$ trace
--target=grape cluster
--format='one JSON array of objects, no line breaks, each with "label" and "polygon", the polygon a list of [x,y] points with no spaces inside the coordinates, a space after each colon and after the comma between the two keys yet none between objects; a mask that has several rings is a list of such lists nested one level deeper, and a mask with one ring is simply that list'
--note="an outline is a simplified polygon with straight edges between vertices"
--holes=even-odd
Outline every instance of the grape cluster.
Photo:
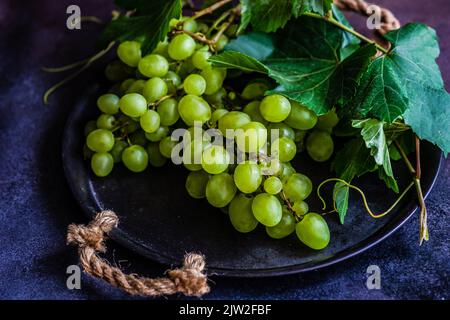
[{"label": "grape cluster", "polygon": [[[266,79],[254,78],[239,92],[223,83],[237,75],[233,70],[214,68],[208,60],[211,55],[223,49],[228,41],[226,34],[218,35],[216,43],[204,43],[194,36],[209,32],[209,26],[192,19],[185,18],[172,23],[172,29],[167,40],[160,43],[152,53],[142,57],[140,41],[123,41],[117,48],[118,60],[108,64],[105,72],[108,79],[115,83],[108,92],[98,98],[97,105],[102,114],[96,120],[88,122],[85,127],[86,143],[84,150],[85,157],[90,159],[92,171],[101,178],[110,174],[116,164],[120,162],[132,172],[143,172],[149,164],[155,167],[161,167],[171,158],[174,163],[183,164],[190,172],[187,177],[185,186],[190,196],[197,199],[206,198],[211,205],[227,212],[234,228],[243,233],[251,232],[261,223],[269,236],[276,239],[281,239],[295,232],[302,242],[313,249],[322,249],[328,245],[330,236],[327,224],[321,215],[310,212],[306,201],[312,190],[312,182],[306,175],[296,172],[290,163],[297,153],[305,149],[313,160],[321,162],[330,159],[334,148],[331,131],[339,120],[334,111],[320,117],[304,106],[277,94],[266,95],[272,84]],[[175,137],[174,133],[180,128],[184,128],[183,134]],[[236,29],[231,26],[227,33],[230,37]],[[173,161],[178,154],[181,161]]]}]

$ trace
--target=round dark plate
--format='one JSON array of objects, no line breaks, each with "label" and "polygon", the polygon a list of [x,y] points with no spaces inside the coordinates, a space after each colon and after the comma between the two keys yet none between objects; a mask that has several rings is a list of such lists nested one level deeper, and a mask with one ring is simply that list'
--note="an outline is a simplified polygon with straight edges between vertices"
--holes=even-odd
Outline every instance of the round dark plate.
[{"label": "round dark plate", "polygon": [[[167,164],[162,168],[149,168],[144,173],[134,174],[118,164],[108,178],[97,178],[91,172],[88,161],[83,160],[82,151],[84,142],[83,127],[87,121],[95,118],[97,111],[95,100],[98,95],[98,87],[94,86],[75,106],[66,124],[63,148],[63,162],[69,184],[78,202],[89,217],[104,209],[111,209],[120,216],[120,225],[110,233],[111,238],[128,248],[150,259],[166,265],[178,265],[186,252],[194,251],[206,254],[208,274],[242,277],[254,277],[284,275],[317,269],[336,263],[360,253],[375,245],[398,229],[417,209],[415,193],[412,189],[393,212],[381,219],[372,219],[364,210],[359,196],[351,193],[348,214],[344,225],[340,225],[336,213],[326,216],[331,232],[331,241],[328,247],[321,251],[312,250],[301,244],[294,235],[281,240],[273,240],[266,235],[263,227],[259,226],[256,231],[249,234],[238,233],[231,225],[227,215],[209,205],[205,200],[196,200],[189,197],[184,187],[187,171],[183,167]],[[368,175],[353,182],[364,190],[374,211],[382,211],[392,204],[396,197],[375,175]],[[425,142],[422,147],[423,185],[424,193],[428,195],[438,174],[442,157],[439,149]],[[315,184],[330,176],[329,163],[317,164],[301,154],[293,163],[297,170],[310,176]],[[393,164],[401,190],[410,182],[410,177],[402,162]],[[314,192],[307,200],[312,210],[320,212],[321,206]]]}]

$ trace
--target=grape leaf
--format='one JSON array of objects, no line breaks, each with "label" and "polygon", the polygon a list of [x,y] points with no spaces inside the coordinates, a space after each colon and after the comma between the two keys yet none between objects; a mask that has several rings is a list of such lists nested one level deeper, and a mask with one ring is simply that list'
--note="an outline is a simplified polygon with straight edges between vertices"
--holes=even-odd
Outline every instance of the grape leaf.
[{"label": "grape leaf", "polygon": [[[439,54],[439,48],[435,31],[422,24],[408,24],[399,29],[388,33],[383,37],[391,43],[392,47],[388,54],[383,54],[372,62],[362,78],[356,95],[352,103],[353,111],[360,118],[370,117],[379,119],[388,122],[392,122],[403,114],[411,104],[409,98],[411,91],[420,90],[421,83],[425,83],[434,88],[443,88],[443,81],[438,66],[435,61]],[[415,86],[407,85],[414,82]]]},{"label": "grape leaf", "polygon": [[[236,51],[231,55],[224,53],[209,58],[215,67],[224,67],[228,64],[249,71],[249,58],[253,58],[266,67],[268,75],[280,84],[273,92],[279,93],[306,106],[320,115],[326,113],[337,103],[343,103],[351,98],[355,93],[360,75],[376,52],[374,45],[369,44],[360,48],[344,60],[340,60],[339,53],[343,40],[343,32],[330,24],[324,21],[307,17],[303,17],[292,22],[282,30],[274,34],[251,33],[240,36],[229,44],[226,49]],[[239,59],[238,51],[244,55]],[[242,66],[236,65],[240,60],[243,64]],[[260,72],[260,67],[253,70]],[[255,60],[251,65],[257,65]]]},{"label": "grape leaf", "polygon": [[133,40],[139,37],[143,37],[141,49],[144,55],[155,48],[159,41],[164,40],[169,30],[169,23],[172,18],[179,18],[181,14],[182,8],[181,0],[153,0],[149,1],[145,0],[117,0],[117,4],[128,10],[135,9],[140,15],[130,16],[132,17],[123,16],[111,21],[105,28],[100,36],[100,45],[105,46],[112,41],[117,41],[122,42],[128,40]]},{"label": "grape leaf", "polygon": [[257,72],[267,74],[268,72],[268,68],[257,60],[244,54],[234,51],[225,51],[219,56],[214,56],[208,60],[213,61],[215,67],[226,68],[234,68],[242,70],[248,72]]},{"label": "grape leaf", "polygon": [[[350,55],[358,49],[361,42],[359,39],[350,33],[346,32],[343,36],[342,48],[340,49],[340,53],[341,59],[344,59]],[[349,22],[345,17],[341,10],[339,10],[334,4],[332,7],[333,18],[348,28],[353,29],[353,28]]]},{"label": "grape leaf", "polygon": [[348,208],[349,194],[350,188],[344,184],[340,182],[339,182],[334,185],[333,192],[333,197],[335,204],[335,206],[339,216],[341,224],[344,224],[346,213],[347,215]]},{"label": "grape leaf", "polygon": [[387,187],[391,189],[396,193],[400,192],[399,191],[399,188],[396,180],[394,177],[387,174],[383,167],[378,167],[378,175],[380,179],[380,180],[384,181]]},{"label": "grape leaf", "polygon": [[[400,145],[403,150],[407,155],[411,153],[415,150],[415,144],[414,135],[413,131],[409,130],[395,137],[395,139]],[[389,145],[389,150],[390,156],[392,160],[397,161],[401,159],[402,157],[397,148],[394,142]]]}]

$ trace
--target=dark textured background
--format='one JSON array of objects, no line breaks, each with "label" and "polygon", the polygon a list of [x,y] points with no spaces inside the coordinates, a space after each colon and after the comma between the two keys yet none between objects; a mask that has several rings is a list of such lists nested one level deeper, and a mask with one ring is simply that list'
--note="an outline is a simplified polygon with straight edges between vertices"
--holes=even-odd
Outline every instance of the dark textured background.
[{"label": "dark textured background", "polygon": [[[100,28],[96,25],[84,23],[81,30],[69,31],[66,27],[66,7],[71,4],[79,4],[83,15],[94,15],[107,18],[111,8],[111,0],[89,0],[31,1],[1,0],[0,8],[0,197],[0,299],[108,299],[129,298],[117,290],[85,276],[82,280],[82,290],[69,291],[66,287],[66,267],[77,262],[75,250],[65,245],[65,233],[67,225],[72,222],[86,222],[68,188],[63,174],[61,160],[61,136],[66,117],[78,96],[94,77],[96,69],[91,70],[52,97],[50,106],[41,105],[41,94],[60,77],[43,74],[39,69],[43,65],[59,66],[91,54]],[[390,238],[362,255],[320,271],[286,277],[263,279],[213,279],[212,293],[205,297],[209,299],[416,299],[421,298],[450,299],[450,253],[448,212],[450,208],[450,161],[447,160],[428,202],[431,240],[420,248],[417,243],[418,231],[418,220],[415,216]],[[389,1],[375,1],[390,7],[403,23],[414,21],[425,22],[436,29],[441,41],[442,52],[439,61],[447,87],[450,88],[450,0],[419,1],[403,0]],[[110,258],[127,271],[142,273],[151,276],[161,275],[163,267],[145,260],[110,242]],[[366,268],[373,263],[381,267],[382,289],[369,291],[365,288]],[[365,21],[351,14],[351,20],[362,29]]]}]

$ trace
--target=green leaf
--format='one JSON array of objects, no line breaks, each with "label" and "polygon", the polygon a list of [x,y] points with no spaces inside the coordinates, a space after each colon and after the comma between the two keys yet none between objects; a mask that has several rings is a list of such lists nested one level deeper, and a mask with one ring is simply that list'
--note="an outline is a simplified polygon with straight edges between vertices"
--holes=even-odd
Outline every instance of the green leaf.
[{"label": "green leaf", "polygon": [[344,184],[340,182],[339,182],[334,185],[333,192],[333,197],[335,204],[340,220],[341,224],[344,224],[345,217],[347,213],[348,209],[349,194],[350,188]]},{"label": "green leaf", "polygon": [[420,89],[410,91],[411,105],[404,115],[405,122],[410,126],[420,139],[425,139],[435,144],[447,155],[450,151],[450,94],[442,89],[434,89],[423,85]]},{"label": "green leaf", "polygon": [[105,46],[112,41],[117,41],[122,42],[128,40],[133,40],[139,37],[144,37],[141,48],[144,55],[153,50],[160,41],[164,40],[169,30],[169,23],[172,18],[179,18],[181,14],[182,6],[181,0],[153,0],[149,1],[143,0],[133,0],[129,1],[123,0],[117,0],[117,3],[127,9],[136,9],[138,13],[143,14],[130,17],[121,16],[117,19],[110,22],[105,28],[100,36],[100,45]]},{"label": "green leaf", "polygon": [[395,192],[397,193],[399,192],[399,188],[396,179],[392,176],[388,175],[383,167],[378,167],[378,170],[377,170],[380,180],[384,181],[387,187],[391,189]]},{"label": "green leaf", "polygon": [[267,74],[268,70],[265,65],[261,63],[257,60],[244,54],[234,51],[226,51],[220,55],[216,55],[209,58],[209,61],[214,63],[214,67],[225,68],[234,68],[249,72],[257,72]]},{"label": "green leaf", "polygon": [[[344,35],[342,45],[340,52],[341,59],[343,59],[347,57],[357,50],[358,49],[361,42],[359,39],[350,33],[346,32]],[[345,17],[341,10],[339,10],[334,4],[332,7],[332,11],[334,19],[336,20],[347,27],[351,29],[353,29],[353,28],[349,22]]]},{"label": "green leaf", "polygon": [[306,12],[314,12],[323,15],[327,14],[332,8],[332,6],[333,0],[293,0],[293,13],[295,17],[297,17]]},{"label": "green leaf", "polygon": [[[395,137],[395,139],[400,145],[406,154],[407,155],[415,151],[415,144],[414,135],[412,130],[409,130]],[[401,159],[402,157],[397,148],[394,142],[389,145],[389,150],[390,156],[392,160],[397,161]]]},{"label": "green leaf", "polygon": [[414,90],[414,86],[408,86],[408,83],[425,83],[434,88],[443,88],[443,81],[438,66],[435,61],[439,54],[439,48],[435,31],[422,24],[408,24],[398,30],[392,31],[384,36],[393,45],[388,54],[384,54],[373,61],[362,78],[357,94],[352,104],[354,113],[360,118],[370,117],[379,119],[388,122],[392,122],[401,116],[410,106],[409,96],[411,93],[409,89]]}]

